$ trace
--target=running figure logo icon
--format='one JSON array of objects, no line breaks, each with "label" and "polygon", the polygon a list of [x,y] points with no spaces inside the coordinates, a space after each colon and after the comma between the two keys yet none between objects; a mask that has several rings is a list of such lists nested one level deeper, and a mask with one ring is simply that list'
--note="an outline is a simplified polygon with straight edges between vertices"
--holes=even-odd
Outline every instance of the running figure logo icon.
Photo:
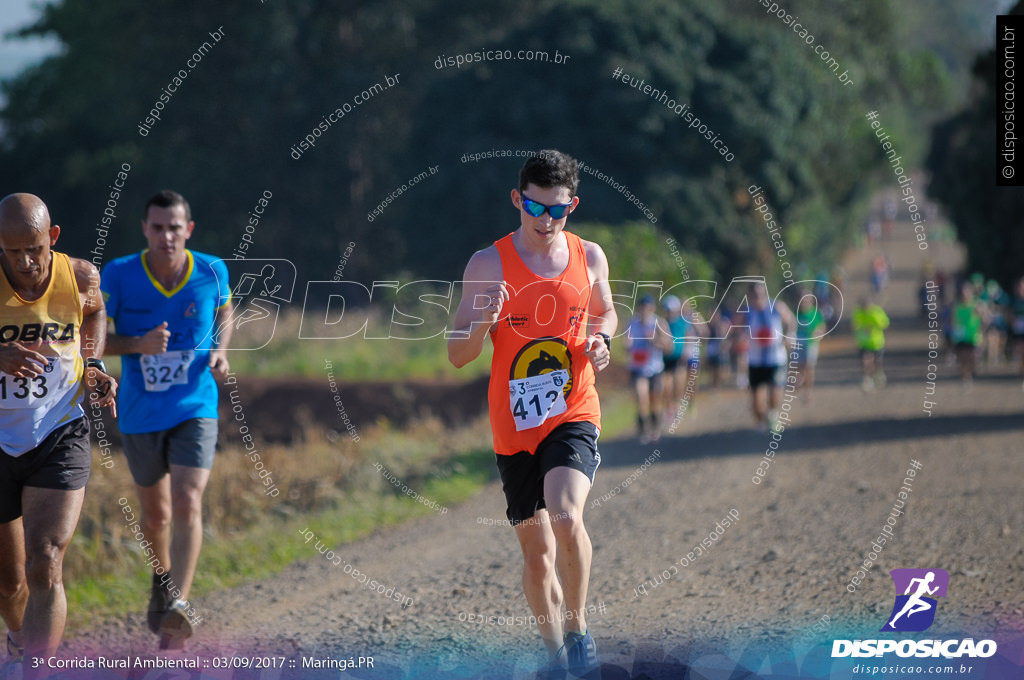
[{"label": "running figure logo icon", "polygon": [[945,570],[936,568],[928,569],[892,569],[890,573],[894,583],[896,594],[894,606],[888,621],[879,631],[923,632],[933,624],[937,606],[937,597],[946,597],[949,580],[949,575]]},{"label": "running figure logo icon", "polygon": [[214,344],[219,344],[220,332],[229,325],[236,331],[244,329],[245,333],[233,335],[228,350],[256,350],[265,347],[273,337],[280,310],[284,304],[291,302],[296,278],[296,269],[292,261],[281,259],[223,259],[223,263],[227,267],[232,300],[235,306],[230,317],[208,332],[200,344],[212,334]]}]

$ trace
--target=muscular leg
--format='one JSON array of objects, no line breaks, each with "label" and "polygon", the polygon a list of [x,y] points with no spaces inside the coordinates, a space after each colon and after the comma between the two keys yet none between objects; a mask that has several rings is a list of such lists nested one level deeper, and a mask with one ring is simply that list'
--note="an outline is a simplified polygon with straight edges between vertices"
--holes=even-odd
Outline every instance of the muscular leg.
[{"label": "muscular leg", "polygon": [[161,566],[165,571],[170,571],[172,565],[170,549],[170,529],[171,513],[170,478],[165,474],[156,484],[146,487],[136,485],[137,492],[141,507],[141,520],[140,525],[146,540],[150,542],[155,557],[158,561],[155,566]]},{"label": "muscular leg", "polygon": [[701,376],[703,365],[699,363],[696,366],[696,368],[691,370],[690,364],[687,363],[684,373],[684,394],[691,376],[693,379],[693,385],[690,391],[689,400],[693,403],[695,403],[700,386]]},{"label": "muscular leg", "polygon": [[25,571],[25,545],[22,518],[11,521],[0,525],[0,616],[4,621],[15,643],[21,644],[21,631],[28,595]]},{"label": "muscular leg", "polygon": [[662,417],[665,423],[672,422],[675,411],[678,407],[679,403],[679,388],[678,377],[676,369],[670,370],[666,369],[663,375],[662,385],[664,398]]},{"label": "muscular leg", "polygon": [[642,416],[647,416],[650,412],[651,388],[650,390],[651,380],[646,378],[635,378],[634,383],[635,395],[637,403],[638,414]]},{"label": "muscular leg", "polygon": [[873,378],[875,371],[875,356],[873,352],[864,351],[862,354],[863,376]]},{"label": "muscular leg", "polygon": [[651,418],[657,417],[661,411],[661,406],[662,396],[664,392],[664,385],[663,380],[656,376],[650,380],[649,399],[649,404],[648,417]]},{"label": "muscular leg", "polygon": [[960,365],[960,369],[961,379],[966,381],[971,377],[971,357],[972,349],[965,347],[958,347],[957,352]]},{"label": "muscular leg", "polygon": [[522,581],[524,592],[531,610],[538,621],[538,628],[550,656],[554,658],[562,644],[561,608],[562,592],[555,569],[556,555],[556,540],[552,531],[547,510],[541,510],[526,522],[516,525],[515,530],[523,553],[524,561]]},{"label": "muscular leg", "polygon": [[77,525],[85,494],[85,488],[72,491],[25,487],[23,494],[23,516],[26,562],[25,569],[29,593],[24,617],[23,638],[27,662],[30,657],[47,657],[55,654],[62,638],[66,620],[66,600],[62,573],[63,557]]},{"label": "muscular leg", "polygon": [[763,391],[764,385],[759,385],[758,387],[751,389],[752,407],[753,412],[756,423],[759,425],[764,422],[765,416],[765,409],[761,395]]},{"label": "muscular leg", "polygon": [[557,467],[546,474],[544,481],[544,496],[551,520],[551,526],[557,545],[557,567],[565,597],[567,619],[565,628],[570,631],[582,632],[586,630],[585,612],[593,550],[591,542],[583,522],[583,509],[591,486],[588,477],[580,471],[567,467]]},{"label": "muscular leg", "polygon": [[174,566],[174,580],[181,590],[181,599],[187,600],[189,595],[203,539],[202,520],[202,497],[210,475],[210,470],[200,468],[172,465],[170,477],[171,501],[173,520],[173,528],[171,542],[171,559]]},{"label": "muscular leg", "polygon": [[663,372],[662,387],[662,392],[666,403],[676,400],[676,387],[675,372],[667,369]]},{"label": "muscular leg", "polygon": [[[802,391],[807,381],[807,369],[808,365],[807,360],[803,359],[798,361],[796,366],[797,378],[795,385],[796,388]],[[787,372],[788,374],[788,367]]]}]

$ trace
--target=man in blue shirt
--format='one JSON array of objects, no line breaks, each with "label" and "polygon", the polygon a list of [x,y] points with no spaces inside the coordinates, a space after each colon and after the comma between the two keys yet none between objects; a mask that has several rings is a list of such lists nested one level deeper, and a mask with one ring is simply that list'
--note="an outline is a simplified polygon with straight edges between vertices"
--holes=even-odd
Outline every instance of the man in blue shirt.
[{"label": "man in blue shirt", "polygon": [[[142,228],[149,247],[141,253],[116,259],[103,269],[101,286],[115,331],[107,335],[106,353],[122,355],[122,390],[118,396],[119,424],[127,461],[137,488],[147,560],[154,570],[147,620],[150,629],[161,637],[160,648],[180,649],[200,619],[188,599],[202,542],[201,502],[213,462],[217,433],[217,378],[224,379],[229,369],[226,350],[230,335],[231,300],[227,269],[222,260],[184,248],[194,229],[189,205],[179,193],[163,190],[146,203]],[[211,330],[223,326],[215,347]]]}]

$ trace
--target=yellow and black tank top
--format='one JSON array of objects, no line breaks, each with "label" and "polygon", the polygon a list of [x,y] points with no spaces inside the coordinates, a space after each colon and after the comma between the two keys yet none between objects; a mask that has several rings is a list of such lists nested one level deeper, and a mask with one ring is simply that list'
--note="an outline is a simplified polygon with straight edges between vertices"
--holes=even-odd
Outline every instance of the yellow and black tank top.
[{"label": "yellow and black tank top", "polygon": [[0,343],[18,342],[24,345],[39,343],[34,349],[49,359],[42,375],[32,377],[18,377],[0,371],[0,449],[8,455],[16,457],[38,446],[54,429],[85,415],[80,403],[84,393],[81,343],[82,304],[71,260],[63,253],[52,252],[50,281],[44,294],[36,300],[25,300],[16,293],[4,272],[0,271]]}]

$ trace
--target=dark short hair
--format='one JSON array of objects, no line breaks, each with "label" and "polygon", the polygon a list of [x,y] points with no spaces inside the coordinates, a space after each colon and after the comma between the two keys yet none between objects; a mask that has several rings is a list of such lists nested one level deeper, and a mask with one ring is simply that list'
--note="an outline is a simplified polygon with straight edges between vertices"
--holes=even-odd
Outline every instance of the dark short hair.
[{"label": "dark short hair", "polygon": [[568,155],[556,150],[541,150],[535,155],[527,159],[520,171],[519,184],[520,192],[524,191],[529,183],[541,188],[564,187],[569,188],[571,196],[575,196],[579,181],[577,160]]},{"label": "dark short hair", "polygon": [[174,191],[165,189],[160,191],[152,196],[147,202],[144,209],[143,220],[148,219],[148,212],[150,207],[154,206],[162,208],[169,208],[179,205],[183,207],[185,215],[186,223],[191,221],[191,210],[188,202],[182,195]]}]

